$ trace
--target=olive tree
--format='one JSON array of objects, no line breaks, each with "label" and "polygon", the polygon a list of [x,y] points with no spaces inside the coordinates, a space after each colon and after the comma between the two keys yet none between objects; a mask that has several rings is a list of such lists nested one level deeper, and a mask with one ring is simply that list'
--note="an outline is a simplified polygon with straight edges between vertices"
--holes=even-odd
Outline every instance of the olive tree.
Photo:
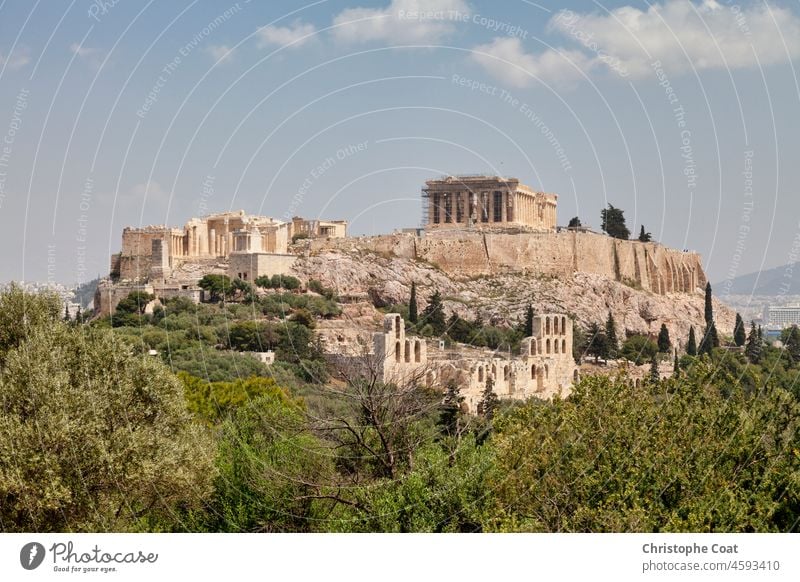
[{"label": "olive tree", "polygon": [[179,512],[199,505],[208,494],[213,476],[213,457],[208,437],[187,412],[179,380],[157,359],[140,355],[110,330],[88,329],[55,322],[29,329],[28,336],[7,353],[0,374],[0,531],[119,531],[171,528]]}]

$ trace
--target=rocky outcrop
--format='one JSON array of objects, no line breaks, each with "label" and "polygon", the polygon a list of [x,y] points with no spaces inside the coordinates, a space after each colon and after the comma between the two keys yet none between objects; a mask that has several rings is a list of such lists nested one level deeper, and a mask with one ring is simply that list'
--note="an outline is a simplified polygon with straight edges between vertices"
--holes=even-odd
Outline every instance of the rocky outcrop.
[{"label": "rocky outcrop", "polygon": [[[388,252],[376,253],[364,248],[352,247],[348,250],[323,250],[298,259],[292,273],[303,279],[318,279],[343,295],[362,296],[366,293],[375,302],[386,306],[408,302],[412,280],[416,282],[422,309],[432,291],[437,290],[443,295],[448,312],[469,318],[479,315],[486,321],[501,325],[517,324],[528,304],[533,304],[538,312],[565,312],[573,316],[581,327],[594,323],[603,324],[610,311],[621,328],[629,332],[657,334],[662,323],[666,324],[673,339],[684,345],[691,325],[701,334],[704,327],[704,297],[702,291],[659,294],[645,289],[633,282],[627,284],[601,274],[586,272],[572,272],[558,276],[512,270],[469,277],[451,275],[437,265]],[[722,334],[732,334],[735,314],[720,302],[715,302],[717,325]]]}]

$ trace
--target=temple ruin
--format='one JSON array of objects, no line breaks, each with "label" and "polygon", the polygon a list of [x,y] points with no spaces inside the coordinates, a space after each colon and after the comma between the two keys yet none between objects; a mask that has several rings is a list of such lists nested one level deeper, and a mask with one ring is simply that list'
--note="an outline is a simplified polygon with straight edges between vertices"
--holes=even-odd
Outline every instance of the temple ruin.
[{"label": "temple ruin", "polygon": [[518,179],[493,176],[453,176],[427,181],[423,192],[425,228],[432,230],[447,228],[468,228],[517,227],[528,230],[554,232],[557,225],[557,195],[538,192],[523,184]]}]

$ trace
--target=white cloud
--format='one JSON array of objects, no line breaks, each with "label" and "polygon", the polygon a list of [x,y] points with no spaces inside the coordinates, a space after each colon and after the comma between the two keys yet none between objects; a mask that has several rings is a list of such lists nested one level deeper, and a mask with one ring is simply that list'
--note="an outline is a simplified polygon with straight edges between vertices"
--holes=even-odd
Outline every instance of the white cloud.
[{"label": "white cloud", "polygon": [[223,63],[230,61],[233,55],[233,51],[229,46],[225,45],[211,45],[205,49],[208,54],[212,57],[215,62],[219,61]]},{"label": "white cloud", "polygon": [[30,52],[27,46],[17,46],[10,54],[6,55],[0,51],[0,67],[6,67],[11,70],[17,70],[22,68],[30,62]]},{"label": "white cloud", "polygon": [[287,27],[280,27],[270,26],[262,27],[258,30],[259,46],[262,47],[272,45],[298,47],[304,44],[311,39],[316,30],[314,25],[297,21]]},{"label": "white cloud", "polygon": [[337,27],[332,30],[336,40],[349,43],[372,42],[376,41],[391,43],[434,43],[442,40],[454,32],[456,25],[471,13],[470,7],[465,0],[392,0],[387,8],[352,8],[344,10],[335,17],[333,23]]},{"label": "white cloud", "polygon": [[592,65],[591,60],[581,51],[557,51],[549,49],[538,54],[526,53],[520,38],[498,37],[490,43],[474,47],[471,58],[495,77],[512,87],[524,87],[535,83],[537,79],[547,83],[566,84],[573,83],[582,76],[581,71],[587,71]]},{"label": "white cloud", "polygon": [[[667,71],[678,73],[690,71],[693,64],[697,70],[720,68],[727,66],[732,69],[743,68],[786,62],[800,56],[800,18],[788,9],[758,3],[745,6],[721,4],[713,0],[703,0],[700,4],[682,0],[666,0],[644,10],[630,6],[621,7],[606,13],[577,14],[567,10],[560,12],[551,19],[550,27],[595,56],[600,52],[635,76],[648,74],[654,61],[659,60]],[[788,47],[788,54],[781,41],[776,21]]]},{"label": "white cloud", "polygon": [[88,64],[93,69],[99,69],[103,62],[105,53],[101,49],[82,46],[77,43],[74,43],[69,46],[70,51]]}]

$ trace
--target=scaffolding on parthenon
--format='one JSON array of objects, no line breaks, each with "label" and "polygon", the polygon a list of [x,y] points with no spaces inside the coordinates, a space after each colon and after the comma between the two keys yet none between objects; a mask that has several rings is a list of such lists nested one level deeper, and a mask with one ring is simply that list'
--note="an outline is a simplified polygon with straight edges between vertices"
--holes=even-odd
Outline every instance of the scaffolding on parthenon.
[{"label": "scaffolding on parthenon", "polygon": [[428,225],[429,216],[430,196],[427,188],[422,188],[422,199],[421,210],[422,214],[420,222],[420,228],[425,229]]}]

